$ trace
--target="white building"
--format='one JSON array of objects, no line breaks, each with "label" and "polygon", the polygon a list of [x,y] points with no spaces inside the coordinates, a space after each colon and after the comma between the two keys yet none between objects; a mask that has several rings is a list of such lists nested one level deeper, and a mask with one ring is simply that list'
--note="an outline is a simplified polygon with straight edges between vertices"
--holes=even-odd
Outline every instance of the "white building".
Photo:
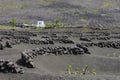
[{"label": "white building", "polygon": [[45,27],[45,25],[44,21],[37,21],[37,23],[36,27]]}]

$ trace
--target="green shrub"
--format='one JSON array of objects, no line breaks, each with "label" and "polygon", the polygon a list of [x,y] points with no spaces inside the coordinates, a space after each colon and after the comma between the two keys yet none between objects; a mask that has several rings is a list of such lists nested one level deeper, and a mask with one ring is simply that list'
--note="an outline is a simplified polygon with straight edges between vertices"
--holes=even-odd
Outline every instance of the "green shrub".
[{"label": "green shrub", "polygon": [[15,27],[16,27],[17,24],[16,19],[12,19],[10,22],[10,26]]},{"label": "green shrub", "polygon": [[45,28],[47,29],[48,28],[58,28],[64,26],[64,24],[62,23],[56,23],[58,24],[54,23],[47,23]]},{"label": "green shrub", "polygon": [[54,28],[56,25],[53,23],[47,23],[45,28],[47,29],[48,28]]},{"label": "green shrub", "polygon": [[105,3],[104,1],[101,7],[101,8],[105,8],[110,6],[111,4],[111,3],[106,1]]},{"label": "green shrub", "polygon": [[42,30],[43,28],[38,27],[36,28],[34,29],[36,30]]},{"label": "green shrub", "polygon": [[93,14],[99,14],[99,11],[97,10],[93,10]]},{"label": "green shrub", "polygon": [[72,73],[72,66],[70,64],[67,69],[69,75],[70,74]]}]

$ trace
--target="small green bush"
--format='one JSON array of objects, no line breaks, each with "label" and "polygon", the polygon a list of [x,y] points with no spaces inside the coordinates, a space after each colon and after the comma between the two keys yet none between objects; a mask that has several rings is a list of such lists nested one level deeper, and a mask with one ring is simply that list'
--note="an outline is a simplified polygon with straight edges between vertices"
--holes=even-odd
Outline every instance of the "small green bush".
[{"label": "small green bush", "polygon": [[47,23],[45,28],[54,28],[56,25],[53,23]]},{"label": "small green bush", "polygon": [[57,23],[47,23],[45,28],[47,29],[48,28],[57,28],[65,26],[63,25],[65,24],[59,23],[55,24]]},{"label": "small green bush", "polygon": [[15,27],[16,27],[17,24],[16,19],[11,19],[10,24],[10,26]]}]

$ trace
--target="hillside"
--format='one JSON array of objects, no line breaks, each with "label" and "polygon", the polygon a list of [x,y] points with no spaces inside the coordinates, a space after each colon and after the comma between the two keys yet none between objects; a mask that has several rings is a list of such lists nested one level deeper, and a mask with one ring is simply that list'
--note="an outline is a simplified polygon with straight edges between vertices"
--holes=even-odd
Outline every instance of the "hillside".
[{"label": "hillside", "polygon": [[47,22],[54,22],[55,19],[59,19],[61,23],[63,23],[66,25],[82,25],[97,26],[101,26],[99,25],[106,26],[119,26],[120,17],[119,12],[120,14],[120,8],[119,10],[120,4],[120,0],[66,0],[62,1],[58,0],[0,0],[0,24],[5,24],[9,23],[10,20],[15,19],[16,19],[18,23],[36,23],[37,20],[43,20]]}]

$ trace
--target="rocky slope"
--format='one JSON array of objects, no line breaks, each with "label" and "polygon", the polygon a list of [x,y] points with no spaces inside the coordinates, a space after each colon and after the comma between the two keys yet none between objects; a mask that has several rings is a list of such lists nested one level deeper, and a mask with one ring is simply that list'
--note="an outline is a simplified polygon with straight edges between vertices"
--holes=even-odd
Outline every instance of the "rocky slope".
[{"label": "rocky slope", "polygon": [[120,0],[1,0],[0,3],[0,24],[9,23],[10,20],[15,19],[20,23],[36,23],[38,19],[39,20],[43,20],[47,22],[54,22],[55,19],[59,19],[61,23],[63,23],[66,25],[77,25],[75,26],[81,25],[98,26],[119,26],[120,17],[119,12],[120,14],[119,4],[120,6]]}]

